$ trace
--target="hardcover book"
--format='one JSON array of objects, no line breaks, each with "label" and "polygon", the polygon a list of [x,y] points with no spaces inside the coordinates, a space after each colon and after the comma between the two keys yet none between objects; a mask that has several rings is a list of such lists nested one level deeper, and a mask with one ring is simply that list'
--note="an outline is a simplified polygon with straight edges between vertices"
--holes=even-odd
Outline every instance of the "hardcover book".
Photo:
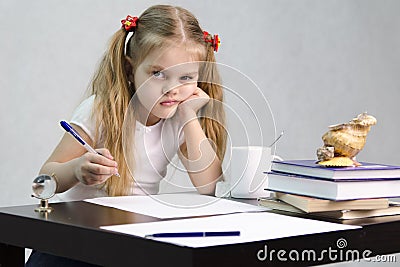
[{"label": "hardcover book", "polygon": [[291,194],[283,193],[276,193],[276,198],[285,202],[289,204],[306,212],[318,212],[340,210],[366,210],[388,208],[389,206],[389,200],[386,198],[364,199],[353,200],[335,201],[303,196]]},{"label": "hardcover book", "polygon": [[359,162],[363,165],[355,167],[328,167],[320,165],[314,160],[289,160],[287,161],[273,161],[271,169],[273,171],[308,176],[320,178],[340,180],[339,179],[353,180],[360,179],[400,179],[400,166],[389,165],[364,162]]},{"label": "hardcover book", "polygon": [[289,204],[285,202],[275,198],[259,198],[257,203],[261,206],[269,208],[275,210],[284,211],[302,214],[308,214],[319,217],[323,217],[337,219],[341,220],[356,219],[383,216],[400,215],[400,208],[399,203],[389,202],[389,207],[385,208],[368,210],[344,210],[332,211],[316,212],[308,213]]},{"label": "hardcover book", "polygon": [[343,220],[350,219],[356,219],[372,217],[384,216],[399,215],[400,213],[400,206],[391,206],[391,205],[387,208],[382,209],[366,210],[351,210],[331,211],[325,212],[313,213],[314,215],[323,217],[334,218]]}]

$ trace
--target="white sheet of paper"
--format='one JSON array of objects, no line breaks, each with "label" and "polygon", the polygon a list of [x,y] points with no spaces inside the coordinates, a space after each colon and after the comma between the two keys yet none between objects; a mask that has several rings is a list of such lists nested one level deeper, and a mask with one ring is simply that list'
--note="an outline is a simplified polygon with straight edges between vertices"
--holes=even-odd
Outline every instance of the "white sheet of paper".
[{"label": "white sheet of paper", "polygon": [[86,199],[85,201],[96,204],[115,208],[131,212],[139,213],[145,215],[163,219],[170,218],[177,218],[198,216],[224,214],[242,212],[265,211],[267,208],[229,200],[193,193],[179,193],[175,194],[165,194],[145,196],[133,196],[111,197],[106,197],[91,199]]},{"label": "white sheet of paper", "polygon": [[155,240],[176,244],[181,246],[194,247],[202,247],[223,245],[275,239],[280,238],[310,234],[361,228],[360,226],[355,226],[332,223],[315,220],[299,218],[264,212],[256,213],[240,213],[199,218],[183,219],[154,222],[108,226],[103,226],[102,229],[143,237],[147,235],[156,233],[187,232],[226,231],[241,231],[240,236],[224,237],[202,237],[168,238],[155,238]]}]

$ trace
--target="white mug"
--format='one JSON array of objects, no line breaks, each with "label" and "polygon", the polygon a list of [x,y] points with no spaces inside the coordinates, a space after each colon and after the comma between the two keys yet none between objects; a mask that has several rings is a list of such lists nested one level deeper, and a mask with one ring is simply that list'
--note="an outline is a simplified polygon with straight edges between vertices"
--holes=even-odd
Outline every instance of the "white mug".
[{"label": "white mug", "polygon": [[230,191],[230,197],[239,198],[256,199],[254,198],[269,196],[270,192],[266,191],[267,183],[267,174],[264,172],[270,172],[272,160],[283,160],[278,156],[271,154],[271,147],[255,146],[242,146],[240,147],[232,147],[230,160],[229,161],[227,170],[224,175],[225,181],[217,183],[216,196],[226,196]]}]

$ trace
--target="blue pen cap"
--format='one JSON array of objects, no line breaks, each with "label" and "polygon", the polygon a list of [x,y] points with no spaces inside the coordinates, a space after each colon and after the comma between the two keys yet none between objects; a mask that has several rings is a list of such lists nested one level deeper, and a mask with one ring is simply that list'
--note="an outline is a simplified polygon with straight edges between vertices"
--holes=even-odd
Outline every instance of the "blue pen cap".
[{"label": "blue pen cap", "polygon": [[78,133],[74,130],[72,126],[65,121],[61,121],[60,124],[64,129],[72,135],[83,145],[85,145],[85,143]]},{"label": "blue pen cap", "polygon": [[63,121],[61,121],[60,124],[67,132],[69,132],[71,127],[67,122]]}]

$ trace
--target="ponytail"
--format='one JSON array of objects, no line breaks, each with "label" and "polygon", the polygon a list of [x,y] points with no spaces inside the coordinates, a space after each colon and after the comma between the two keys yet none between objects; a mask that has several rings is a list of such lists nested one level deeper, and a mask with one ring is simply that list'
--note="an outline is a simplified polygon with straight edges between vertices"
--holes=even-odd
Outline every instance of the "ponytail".
[{"label": "ponytail", "polygon": [[205,61],[203,67],[200,72],[199,82],[198,86],[209,95],[210,99],[209,103],[204,107],[202,108],[202,112],[200,120],[200,123],[207,137],[213,142],[214,148],[219,159],[222,161],[224,157],[226,148],[226,140],[227,132],[225,128],[225,115],[223,103],[223,92],[221,80],[215,60],[214,49],[211,44],[207,44]]},{"label": "ponytail", "polygon": [[128,194],[127,190],[129,190],[131,185],[132,179],[129,173],[127,165],[125,161],[123,146],[122,129],[124,121],[124,116],[128,107],[129,101],[132,96],[128,84],[127,75],[125,69],[125,40],[128,33],[122,28],[111,37],[108,49],[102,59],[93,79],[91,93],[96,96],[92,115],[94,116],[96,123],[95,146],[101,145],[109,149],[115,160],[118,164],[119,173],[122,174],[120,178],[113,176],[106,181],[105,185],[108,195],[113,196]]}]

